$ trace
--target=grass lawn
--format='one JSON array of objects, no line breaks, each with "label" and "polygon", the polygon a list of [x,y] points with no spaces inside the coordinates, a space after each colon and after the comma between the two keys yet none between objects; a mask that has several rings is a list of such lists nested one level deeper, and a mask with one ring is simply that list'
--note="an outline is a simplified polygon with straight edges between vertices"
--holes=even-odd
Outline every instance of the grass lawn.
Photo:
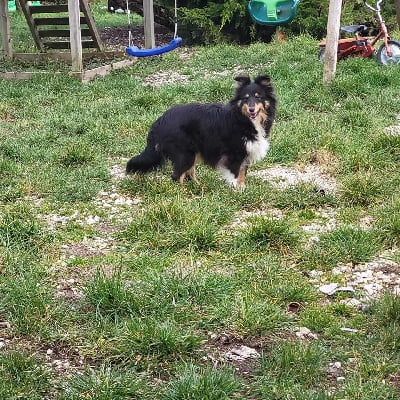
[{"label": "grass lawn", "polygon": [[[140,59],[135,65],[84,85],[64,74],[47,75],[28,81],[0,81],[0,399],[103,400],[221,400],[225,399],[306,400],[400,400],[400,67],[382,67],[373,59],[349,59],[338,64],[336,81],[324,88],[316,40],[301,35],[282,44],[221,45],[178,49],[161,57]],[[233,94],[234,76],[241,72],[270,74],[280,101],[268,156],[251,168],[244,192],[232,190],[210,168],[198,166],[199,186],[188,182],[183,189],[170,180],[170,168],[144,176],[124,176],[126,160],[143,149],[150,124],[172,104],[192,102],[227,102]]]}]

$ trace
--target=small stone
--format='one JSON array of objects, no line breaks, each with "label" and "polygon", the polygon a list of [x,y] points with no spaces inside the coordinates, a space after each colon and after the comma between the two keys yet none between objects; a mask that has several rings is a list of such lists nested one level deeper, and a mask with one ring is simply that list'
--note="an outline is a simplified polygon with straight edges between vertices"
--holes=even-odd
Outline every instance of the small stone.
[{"label": "small stone", "polygon": [[317,339],[318,337],[318,335],[311,332],[311,330],[306,327],[299,327],[295,333],[297,337],[298,337],[301,339],[307,339],[305,338],[313,339]]},{"label": "small stone", "polygon": [[100,217],[98,216],[90,216],[86,219],[86,223],[90,225],[92,225],[98,223],[100,221]]},{"label": "small stone", "polygon": [[351,328],[345,327],[341,327],[340,330],[345,332],[349,332],[356,333],[358,332],[358,329]]},{"label": "small stone", "polygon": [[342,287],[338,287],[336,290],[337,291],[350,292],[354,292],[354,288],[351,286],[346,286]]},{"label": "small stone", "polygon": [[315,278],[319,277],[319,276],[323,275],[323,272],[318,270],[311,270],[309,273],[310,277]]},{"label": "small stone", "polygon": [[345,299],[341,300],[341,303],[346,305],[350,307],[359,308],[361,307],[362,303],[358,299],[352,298],[350,299]]},{"label": "small stone", "polygon": [[339,275],[343,274],[343,270],[340,268],[336,267],[332,269],[332,274],[335,275]]},{"label": "small stone", "polygon": [[340,361],[337,361],[333,363],[333,366],[337,369],[341,369],[342,367],[342,365]]},{"label": "small stone", "polygon": [[373,274],[371,270],[369,270],[361,272],[360,276],[363,278],[368,278],[373,277]]},{"label": "small stone", "polygon": [[335,293],[338,287],[338,283],[329,283],[331,284],[326,284],[319,287],[319,290],[323,293],[329,295],[331,295]]},{"label": "small stone", "polygon": [[367,284],[363,287],[365,291],[366,291],[368,295],[372,296],[377,294],[378,292],[382,290],[383,286],[377,283],[370,283],[372,284]]},{"label": "small stone", "polygon": [[260,357],[260,354],[254,349],[247,346],[242,345],[240,348],[234,348],[226,354],[226,358],[228,359],[237,361],[241,361],[245,360],[249,358],[256,358]]},{"label": "small stone", "polygon": [[336,362],[329,363],[327,370],[328,374],[330,374],[334,376],[340,376],[343,372],[343,370],[342,365],[340,361],[336,361]]}]

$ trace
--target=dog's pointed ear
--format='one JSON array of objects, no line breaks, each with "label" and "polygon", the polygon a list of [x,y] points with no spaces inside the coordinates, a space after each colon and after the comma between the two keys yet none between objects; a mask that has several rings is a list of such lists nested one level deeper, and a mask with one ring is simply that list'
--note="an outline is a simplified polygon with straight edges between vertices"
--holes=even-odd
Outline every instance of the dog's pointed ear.
[{"label": "dog's pointed ear", "polygon": [[251,81],[249,76],[247,75],[241,75],[234,78],[234,79],[237,83],[238,88],[248,85]]},{"label": "dog's pointed ear", "polygon": [[269,76],[267,75],[261,75],[257,77],[256,77],[254,82],[266,88],[272,87],[271,86],[271,80]]}]

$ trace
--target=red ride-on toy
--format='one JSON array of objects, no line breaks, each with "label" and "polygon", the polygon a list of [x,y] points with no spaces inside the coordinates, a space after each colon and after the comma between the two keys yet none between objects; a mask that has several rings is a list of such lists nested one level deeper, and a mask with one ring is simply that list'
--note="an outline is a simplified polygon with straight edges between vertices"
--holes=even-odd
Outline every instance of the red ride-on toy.
[{"label": "red ride-on toy", "polygon": [[[379,25],[379,33],[374,37],[369,37],[361,36],[361,32],[366,30],[368,26],[362,25],[354,25],[341,27],[341,31],[352,33],[356,36],[349,38],[339,39],[337,57],[340,60],[349,57],[364,57],[362,58],[372,57],[375,53],[375,46],[379,39],[383,39],[383,42],[376,52],[377,59],[379,63],[384,65],[395,64],[400,64],[400,42],[391,39],[388,33],[386,25],[381,16],[381,9],[380,7],[383,0],[378,0],[375,8],[365,2],[365,6],[370,10],[374,12],[377,22]],[[324,61],[326,42],[320,42],[319,60]]]}]

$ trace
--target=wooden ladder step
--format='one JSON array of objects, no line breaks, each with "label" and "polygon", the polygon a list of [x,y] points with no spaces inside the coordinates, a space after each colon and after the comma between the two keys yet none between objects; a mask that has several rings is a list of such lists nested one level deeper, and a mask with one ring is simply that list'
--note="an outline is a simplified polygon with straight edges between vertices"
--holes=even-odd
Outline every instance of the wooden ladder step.
[{"label": "wooden ladder step", "polygon": [[[43,44],[46,48],[51,49],[70,49],[70,42],[68,41],[43,41]],[[92,40],[82,40],[82,48],[88,49],[91,48],[95,48],[96,46],[95,42]]]},{"label": "wooden ladder step", "polygon": [[[35,21],[36,26],[57,25],[69,25],[69,18],[67,17],[52,17],[44,18],[46,17],[43,17],[39,18],[34,18],[34,23]],[[87,24],[86,17],[80,17],[80,24],[85,25]]]},{"label": "wooden ladder step", "polygon": [[[49,40],[44,41],[43,38],[64,38],[71,37],[69,27],[70,22],[68,12],[68,4],[60,4],[33,6],[28,5],[28,0],[19,0],[21,8],[24,14],[36,45],[42,53],[49,49],[69,49],[70,45],[69,41]],[[83,38],[90,36],[91,40],[82,39],[82,48],[97,48],[100,52],[104,49],[88,4],[88,0],[75,0],[79,2],[79,7],[80,11],[84,15],[79,17],[81,27],[80,32]],[[57,26],[66,28],[55,29],[56,25]],[[53,16],[43,15],[45,14],[53,14]],[[43,29],[38,29],[39,26]]]},{"label": "wooden ladder step", "polygon": [[41,13],[39,14],[48,13],[64,13],[62,12],[68,13],[68,4],[63,4],[59,5],[47,5],[33,6],[29,6],[29,10],[31,14],[36,14]]},{"label": "wooden ladder step", "polygon": [[[40,39],[41,38],[62,37],[70,37],[70,30],[68,29],[54,29],[52,30],[40,30],[38,31]],[[90,37],[91,33],[89,29],[81,29],[81,36],[84,37]]]}]

